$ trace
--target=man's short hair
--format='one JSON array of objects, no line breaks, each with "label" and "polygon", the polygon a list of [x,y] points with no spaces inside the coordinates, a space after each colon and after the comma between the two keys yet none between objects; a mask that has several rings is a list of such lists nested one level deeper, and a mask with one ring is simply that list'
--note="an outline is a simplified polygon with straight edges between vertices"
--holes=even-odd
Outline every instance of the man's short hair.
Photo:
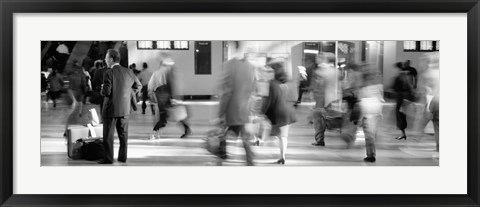
[{"label": "man's short hair", "polygon": [[113,49],[110,49],[107,51],[107,55],[108,54],[110,58],[112,58],[115,63],[121,62],[120,61],[120,56],[119,52]]}]

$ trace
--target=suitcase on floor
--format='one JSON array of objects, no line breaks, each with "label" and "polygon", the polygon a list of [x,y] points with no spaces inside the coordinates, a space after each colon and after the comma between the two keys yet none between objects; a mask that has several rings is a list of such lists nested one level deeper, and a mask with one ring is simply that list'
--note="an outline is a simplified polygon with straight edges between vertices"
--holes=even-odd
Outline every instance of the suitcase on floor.
[{"label": "suitcase on floor", "polygon": [[[92,131],[91,133],[89,127],[80,125],[73,125],[67,128],[67,153],[68,157],[74,159],[78,159],[78,157],[77,156],[73,156],[74,154],[74,147],[78,139],[82,139],[92,137]],[[93,136],[94,138],[97,137],[97,138],[102,136],[103,134],[103,125],[95,125],[97,126],[93,126],[92,125],[95,136]]]},{"label": "suitcase on floor", "polygon": [[95,138],[91,138],[81,139],[77,141],[77,143],[81,143],[80,155],[80,159],[84,159],[86,160],[93,161],[101,159],[105,157],[105,151],[103,143],[103,138],[99,137]]}]

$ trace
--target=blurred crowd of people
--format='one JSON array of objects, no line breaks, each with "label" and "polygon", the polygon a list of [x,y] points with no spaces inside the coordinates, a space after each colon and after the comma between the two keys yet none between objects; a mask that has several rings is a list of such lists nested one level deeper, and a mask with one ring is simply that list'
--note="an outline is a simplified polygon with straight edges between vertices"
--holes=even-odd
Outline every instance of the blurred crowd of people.
[{"label": "blurred crowd of people", "polygon": [[[437,53],[427,54],[419,59],[420,71],[412,67],[409,60],[394,64],[399,70],[391,86],[384,86],[381,74],[374,65],[365,63],[350,63],[342,71],[335,67],[335,58],[333,54],[321,52],[316,56],[315,62],[305,60],[306,65],[299,67],[298,98],[293,107],[299,107],[304,93],[312,93],[315,104],[310,113],[309,119],[314,129],[314,146],[325,146],[325,130],[330,129],[338,129],[348,149],[354,145],[358,128],[364,131],[366,153],[365,162],[376,162],[376,143],[379,121],[383,118],[384,94],[384,89],[390,91],[397,101],[395,111],[397,126],[401,133],[396,140],[406,140],[407,116],[413,117],[415,129],[423,132],[427,122],[431,120],[433,124],[436,143],[436,151],[439,152],[439,58]],[[266,94],[255,82],[263,82],[254,76],[255,67],[240,55],[224,63],[224,76],[221,81],[222,91],[220,102],[220,112],[218,116],[221,124],[226,126],[226,131],[233,131],[235,136],[243,137],[247,165],[252,165],[254,157],[248,141],[254,139],[253,144],[258,144],[259,140],[272,136],[279,139],[280,156],[277,163],[282,164],[286,163],[286,155],[288,143],[288,126],[296,121],[295,113],[287,98],[288,79],[283,61],[275,59],[268,59],[265,67],[274,74],[267,85],[268,89]],[[245,126],[252,123],[251,115],[259,117],[271,127],[262,127],[270,132],[256,134],[245,130]],[[227,158],[225,137],[229,133],[224,133],[221,137],[219,150],[214,152],[221,158]],[[261,110],[253,110],[248,108],[259,104],[248,104],[247,100],[261,103]]]},{"label": "blurred crowd of people", "polygon": [[[295,110],[301,104],[303,93],[311,93],[315,103],[309,114],[309,121],[313,126],[313,146],[325,146],[325,132],[329,129],[338,129],[348,149],[354,145],[358,128],[362,129],[365,135],[366,155],[364,162],[375,162],[377,157],[375,147],[378,124],[383,115],[384,89],[391,89],[396,99],[396,106],[395,110],[397,126],[401,133],[396,139],[406,141],[407,116],[413,109],[422,121],[419,128],[425,127],[427,121],[433,120],[437,152],[439,148],[439,73],[438,54],[429,54],[419,59],[419,70],[411,66],[409,61],[395,63],[398,73],[391,86],[384,86],[377,68],[368,63],[349,63],[343,71],[335,67],[335,56],[331,53],[320,52],[314,61],[305,59],[305,66],[300,67],[298,94],[298,99],[293,105],[288,98],[288,82],[292,81],[286,70],[285,62],[278,58],[267,58],[266,65],[261,67],[254,65],[245,58],[240,44],[236,54],[223,64],[223,74],[219,82],[220,87],[218,117],[215,124],[220,129],[218,149],[213,152],[222,159],[227,159],[227,136],[241,137],[246,154],[246,165],[254,165],[255,156],[250,145],[257,145],[272,136],[279,139],[279,155],[276,163],[285,165],[287,158],[287,150],[290,124],[297,122]],[[136,111],[137,99],[142,101],[141,110],[144,115],[148,107],[156,118],[149,139],[159,139],[163,128],[172,117],[182,117],[173,119],[183,127],[183,133],[180,137],[185,138],[192,134],[192,130],[188,123],[188,108],[184,106],[183,110],[172,110],[182,102],[179,69],[172,58],[166,53],[159,56],[160,68],[151,70],[145,62],[139,71],[133,63],[127,68],[120,64],[121,54],[117,51],[111,49],[102,57],[97,59],[90,65],[91,60],[74,60],[72,69],[60,74],[58,69],[49,64],[47,70],[42,73],[42,92],[47,92],[47,99],[53,100],[53,108],[57,106],[57,101],[63,93],[72,110],[67,119],[66,130],[76,116],[82,116],[82,106],[87,102],[99,105],[104,125],[104,145],[108,155],[98,163],[107,164],[113,162],[113,134],[116,127],[120,142],[118,161],[125,162],[127,158],[128,126],[128,118],[132,107]],[[60,44],[57,49],[59,57],[69,53],[68,48]],[[260,130],[251,130],[247,126],[256,121],[262,126]],[[182,113],[187,115],[181,116],[172,113]]]}]

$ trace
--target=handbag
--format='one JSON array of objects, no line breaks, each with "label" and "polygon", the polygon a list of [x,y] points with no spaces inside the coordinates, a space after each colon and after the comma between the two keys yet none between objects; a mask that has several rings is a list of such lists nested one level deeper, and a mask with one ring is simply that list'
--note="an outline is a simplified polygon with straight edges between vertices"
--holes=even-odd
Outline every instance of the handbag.
[{"label": "handbag", "polygon": [[207,133],[207,137],[205,141],[205,149],[209,152],[216,155],[219,153],[220,145],[221,140],[220,137],[225,135],[227,127],[221,126],[219,126],[214,129],[208,131]]},{"label": "handbag", "polygon": [[92,161],[97,160],[104,158],[105,154],[105,151],[102,138],[92,138],[90,139],[82,140],[84,143],[82,147],[81,146],[82,156],[83,159]]},{"label": "handbag", "polygon": [[412,105],[413,103],[407,99],[403,99],[402,103],[400,107],[399,111],[405,114],[410,114],[410,113],[412,110]]},{"label": "handbag", "polygon": [[89,133],[88,137],[84,138],[77,139],[75,143],[73,144],[72,149],[72,154],[71,159],[76,160],[83,159],[92,161],[102,159],[105,155],[105,150],[103,144],[103,138],[101,137],[97,137],[96,133],[92,125],[90,124],[86,124],[89,129]]},{"label": "handbag", "polygon": [[168,121],[176,122],[184,120],[188,117],[187,111],[185,105],[181,105],[177,104],[179,105],[174,105],[170,107],[167,109],[168,117]]},{"label": "handbag", "polygon": [[419,113],[422,106],[421,104],[417,104],[414,102],[410,101],[404,98],[401,106],[399,110],[402,114],[403,113],[408,117],[414,118],[418,116],[417,112],[418,113]]}]

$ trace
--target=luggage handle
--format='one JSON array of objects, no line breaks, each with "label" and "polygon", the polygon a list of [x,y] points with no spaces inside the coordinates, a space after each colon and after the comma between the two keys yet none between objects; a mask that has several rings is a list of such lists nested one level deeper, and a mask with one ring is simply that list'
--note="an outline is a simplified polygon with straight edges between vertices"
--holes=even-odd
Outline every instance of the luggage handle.
[{"label": "luggage handle", "polygon": [[89,137],[87,137],[87,139],[90,138],[97,137],[96,133],[92,125],[93,124],[88,123],[90,124],[87,124],[87,126],[89,129]]}]

